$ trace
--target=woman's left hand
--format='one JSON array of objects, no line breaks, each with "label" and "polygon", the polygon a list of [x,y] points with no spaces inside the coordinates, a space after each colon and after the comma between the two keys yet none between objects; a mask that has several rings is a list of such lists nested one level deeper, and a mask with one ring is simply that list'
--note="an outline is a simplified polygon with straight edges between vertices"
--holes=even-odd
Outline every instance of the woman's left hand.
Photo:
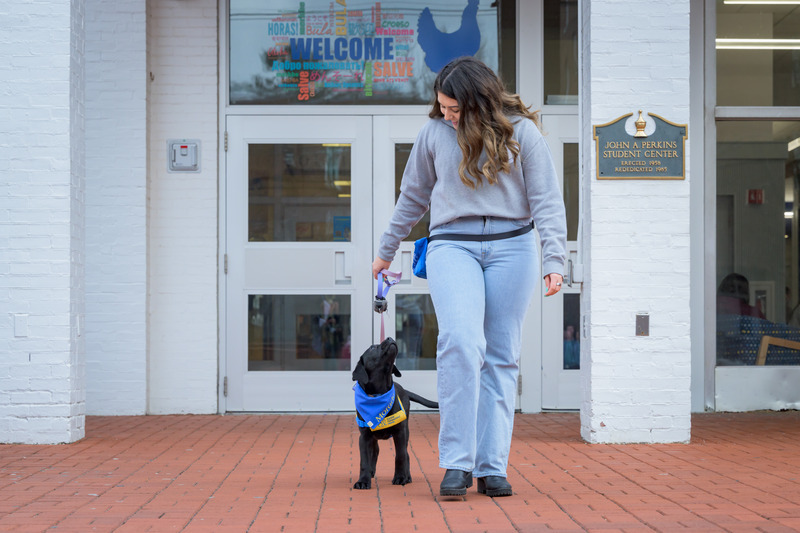
[{"label": "woman's left hand", "polygon": [[547,291],[544,296],[551,296],[555,294],[561,290],[563,281],[563,277],[559,274],[555,273],[551,273],[544,276],[544,280]]}]

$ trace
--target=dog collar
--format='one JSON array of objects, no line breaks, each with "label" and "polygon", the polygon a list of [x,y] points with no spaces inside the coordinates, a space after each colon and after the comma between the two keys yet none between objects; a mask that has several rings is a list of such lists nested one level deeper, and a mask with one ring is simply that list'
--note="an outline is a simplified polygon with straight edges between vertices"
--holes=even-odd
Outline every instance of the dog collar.
[{"label": "dog collar", "polygon": [[355,404],[357,415],[357,420],[359,427],[367,427],[374,431],[391,427],[407,419],[405,410],[396,395],[394,385],[384,394],[376,396],[370,396],[364,391],[360,384],[356,383],[353,387],[355,394]]}]

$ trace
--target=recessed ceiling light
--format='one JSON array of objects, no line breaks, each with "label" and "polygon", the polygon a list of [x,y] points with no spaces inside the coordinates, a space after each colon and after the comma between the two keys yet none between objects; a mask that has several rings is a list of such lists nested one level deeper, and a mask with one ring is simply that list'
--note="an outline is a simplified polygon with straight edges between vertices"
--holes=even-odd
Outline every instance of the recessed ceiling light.
[{"label": "recessed ceiling light", "polygon": [[800,50],[800,39],[741,39],[719,38],[716,41],[716,49],[739,49],[762,50]]}]

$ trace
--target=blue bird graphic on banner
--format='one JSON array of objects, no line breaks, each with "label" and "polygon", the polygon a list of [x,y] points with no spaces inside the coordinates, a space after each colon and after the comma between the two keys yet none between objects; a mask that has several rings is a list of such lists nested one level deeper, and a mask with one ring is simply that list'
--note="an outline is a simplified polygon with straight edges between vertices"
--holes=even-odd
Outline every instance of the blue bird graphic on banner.
[{"label": "blue bird graphic on banner", "polygon": [[481,37],[477,19],[479,0],[469,0],[463,12],[460,28],[452,33],[445,33],[438,29],[433,18],[430,8],[426,7],[420,14],[418,20],[418,31],[417,42],[425,53],[425,63],[433,72],[438,73],[449,61],[462,56],[474,56],[479,49]]}]

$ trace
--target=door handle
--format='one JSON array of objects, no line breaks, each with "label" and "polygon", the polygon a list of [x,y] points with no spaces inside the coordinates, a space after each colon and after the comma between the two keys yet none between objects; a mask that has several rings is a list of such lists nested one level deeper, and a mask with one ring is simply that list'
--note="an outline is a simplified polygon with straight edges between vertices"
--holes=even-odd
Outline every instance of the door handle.
[{"label": "door handle", "polygon": [[401,251],[400,260],[401,282],[412,282],[412,251]]},{"label": "door handle", "polygon": [[344,251],[335,251],[335,255],[334,259],[335,265],[335,284],[347,284],[351,283],[352,273],[352,266],[348,260],[347,262],[347,253]]},{"label": "door handle", "polygon": [[568,287],[572,288],[574,284],[581,284],[583,281],[583,266],[581,263],[577,263],[573,258],[578,259],[576,251],[570,251],[570,258],[567,263],[567,271],[565,280]]},{"label": "door handle", "polygon": [[571,288],[573,285],[574,272],[574,268],[572,259],[569,259],[568,261],[567,282],[567,286]]}]

